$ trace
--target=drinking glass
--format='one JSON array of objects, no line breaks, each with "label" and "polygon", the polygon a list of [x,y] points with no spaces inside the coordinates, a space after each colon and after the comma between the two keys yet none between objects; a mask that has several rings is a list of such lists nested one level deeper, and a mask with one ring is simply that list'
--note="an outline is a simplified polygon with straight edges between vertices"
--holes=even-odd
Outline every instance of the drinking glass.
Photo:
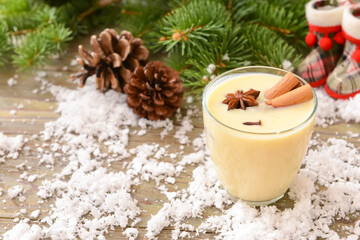
[{"label": "drinking glass", "polygon": [[[284,131],[267,133],[256,133],[243,131],[235,129],[221,122],[212,115],[208,107],[208,98],[211,92],[222,82],[242,74],[255,73],[264,73],[284,76],[288,71],[272,67],[258,66],[250,66],[235,69],[224,73],[211,81],[205,88],[202,101],[204,126],[207,143],[211,157],[217,172],[220,180],[225,188],[230,194],[247,202],[252,205],[266,205],[274,202],[281,198],[290,186],[294,179],[303,161],[312,132],[317,108],[317,98],[313,89],[313,110],[309,117],[299,125],[294,126],[290,129]],[[298,76],[296,76],[302,84],[309,84],[304,80]]]}]

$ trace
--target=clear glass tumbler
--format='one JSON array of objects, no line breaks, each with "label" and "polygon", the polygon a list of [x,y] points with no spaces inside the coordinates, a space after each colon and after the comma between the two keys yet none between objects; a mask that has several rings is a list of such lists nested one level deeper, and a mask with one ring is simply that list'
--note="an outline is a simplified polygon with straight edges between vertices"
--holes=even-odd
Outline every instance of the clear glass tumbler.
[{"label": "clear glass tumbler", "polygon": [[[276,68],[261,66],[251,66],[235,69],[227,72],[219,76],[210,82],[205,88],[202,101],[204,126],[207,143],[211,156],[213,162],[221,182],[225,188],[230,194],[247,202],[252,205],[266,205],[274,202],[281,198],[290,186],[299,170],[307,149],[312,132],[317,108],[317,97],[313,90],[314,100],[313,110],[311,114],[306,120],[290,129],[281,132],[261,133],[256,133],[241,131],[226,125],[214,117],[209,111],[207,104],[209,94],[220,82],[225,81],[241,74],[254,73],[265,73],[284,76],[288,71]],[[304,80],[298,76],[296,77],[304,84],[309,84]]]}]

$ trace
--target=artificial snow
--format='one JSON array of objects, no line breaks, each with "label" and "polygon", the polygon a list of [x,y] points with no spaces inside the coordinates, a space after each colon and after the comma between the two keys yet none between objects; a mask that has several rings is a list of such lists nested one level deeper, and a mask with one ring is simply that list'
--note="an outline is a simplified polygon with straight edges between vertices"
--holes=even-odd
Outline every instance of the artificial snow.
[{"label": "artificial snow", "polygon": [[223,54],[222,60],[226,61],[230,61],[230,58],[227,52],[224,56]]},{"label": "artificial snow", "polygon": [[40,239],[42,235],[41,233],[41,229],[38,225],[34,224],[30,226],[29,224],[22,222],[21,222],[16,225],[9,231],[4,234],[3,237],[4,240],[38,240]]},{"label": "artificial snow", "polygon": [[[359,154],[358,150],[352,145],[338,139],[331,139],[316,150],[310,151],[305,160],[306,167],[301,169],[290,189],[288,194],[295,202],[294,207],[280,211],[274,206],[261,207],[260,209],[253,208],[240,201],[231,206],[231,208],[225,211],[223,215],[210,217],[199,226],[198,231],[203,232],[211,230],[219,233],[216,239],[313,239],[320,237],[327,239],[338,239],[339,237],[335,231],[327,227],[332,224],[335,217],[345,217],[346,214],[353,213],[360,211],[360,206],[359,202],[360,196],[360,173],[355,176],[353,172],[349,172],[350,179],[345,179],[346,173],[352,167],[357,174],[360,169]],[[323,183],[327,186],[327,190],[320,190],[317,183]],[[341,171],[344,171],[343,176],[333,177]],[[348,162],[352,164],[348,168],[343,165]]]},{"label": "artificial snow", "polygon": [[18,135],[14,137],[11,137],[7,136],[0,132],[0,159],[4,157],[7,158],[11,158],[15,159],[17,158],[19,153],[17,152],[22,148],[23,144],[23,137],[22,135]]},{"label": "artificial snow", "polygon": [[222,187],[219,181],[214,167],[209,159],[203,161],[205,162],[193,171],[193,180],[185,191],[181,190],[178,193],[180,197],[172,198],[170,202],[165,204],[159,212],[148,221],[147,226],[147,232],[146,236],[151,239],[153,239],[164,228],[170,225],[171,221],[176,225],[180,224],[185,220],[189,218],[201,217],[206,207],[214,206],[219,209],[223,209],[224,206],[230,204],[230,200],[228,194]]},{"label": "artificial snow", "polygon": [[294,68],[291,62],[287,60],[284,60],[282,64],[282,68],[289,71],[293,71]]},{"label": "artificial snow", "polygon": [[135,240],[137,238],[138,234],[138,230],[135,228],[128,228],[123,232],[123,236],[124,235],[130,240]]},{"label": "artificial snow", "polygon": [[51,237],[57,239],[75,239],[74,236],[78,236],[82,239],[94,239],[102,235],[107,232],[109,227],[114,226],[126,227],[130,219],[134,219],[140,213],[140,209],[136,206],[138,202],[132,198],[130,194],[131,180],[127,175],[121,172],[117,173],[107,173],[106,168],[100,168],[96,170],[88,173],[84,172],[80,169],[73,174],[68,182],[64,182],[60,180],[55,180],[51,185],[59,186],[53,189],[54,193],[58,196],[52,209],[52,212],[49,217],[51,224],[49,227],[43,229],[46,237]]},{"label": "artificial snow", "polygon": [[35,210],[32,212],[31,213],[29,216],[31,218],[35,218],[35,219],[39,217],[40,215],[40,210]]},{"label": "artificial snow", "polygon": [[15,81],[15,78],[9,78],[7,81],[8,86],[12,87],[13,86],[17,84],[18,83],[16,79]]},{"label": "artificial snow", "polygon": [[353,121],[359,124],[360,120],[360,94],[358,94],[354,97],[353,97],[348,100],[336,100],[328,96],[324,90],[317,88],[315,90],[318,100],[318,105],[316,121],[315,123],[320,126],[325,127],[339,121],[341,118],[347,122]]},{"label": "artificial snow", "polygon": [[14,186],[9,189],[8,189],[7,193],[10,199],[12,199],[20,195],[23,191],[23,186],[19,185],[15,185],[17,186]]},{"label": "artificial snow", "polygon": [[193,113],[193,111],[188,109],[187,114],[183,119],[181,123],[181,127],[177,130],[174,136],[174,138],[178,139],[178,142],[181,144],[186,144],[190,143],[190,140],[188,136],[187,137],[187,133],[192,131],[194,126],[192,124],[191,117]]},{"label": "artificial snow", "polygon": [[[165,227],[173,228],[171,235],[173,239],[196,237],[202,233],[216,232],[215,239],[315,239],[319,237],[327,239],[339,239],[338,233],[328,227],[338,218],[345,218],[349,214],[360,214],[360,154],[357,146],[345,140],[332,138],[324,142],[313,136],[311,146],[305,158],[303,166],[289,190],[288,195],[294,202],[294,207],[281,210],[274,205],[255,208],[229,197],[219,180],[209,155],[204,133],[200,133],[196,138],[192,139],[189,133],[194,131],[192,119],[200,113],[195,109],[187,109],[184,117],[178,110],[174,120],[154,121],[139,119],[127,105],[125,95],[111,90],[103,94],[95,89],[93,78],[89,78],[87,85],[80,89],[69,89],[48,83],[45,79],[46,73],[41,71],[36,78],[42,85],[41,93],[48,89],[54,96],[58,104],[56,112],[61,116],[55,121],[46,123],[44,131],[31,137],[27,142],[31,143],[39,138],[47,144],[35,147],[39,167],[55,168],[61,165],[61,171],[43,180],[36,193],[40,203],[55,199],[50,212],[40,214],[40,210],[35,210],[25,219],[17,218],[18,223],[3,235],[3,240],[37,240],[45,238],[58,239],[105,239],[105,234],[111,232],[117,226],[128,239],[137,239],[139,232],[136,226],[141,220],[142,210],[134,196],[134,186],[147,182],[153,182],[158,190],[167,197],[160,209],[146,223],[146,237],[154,240]],[[316,124],[325,127],[340,121],[360,123],[360,94],[349,100],[333,100],[322,90],[316,90],[319,101]],[[174,138],[181,146],[179,151],[172,152],[168,146],[150,142],[128,146],[131,138],[150,134],[152,129],[161,129],[159,139],[164,139],[171,131]],[[10,137],[0,133],[0,158],[16,158],[24,143],[22,136]],[[35,173],[29,174],[26,161],[17,166],[20,178],[31,182],[43,177]],[[25,200],[23,185],[17,185],[7,190],[7,198]],[[177,179],[183,175],[186,169],[191,169],[191,180],[185,188],[178,189],[176,185]],[[360,220],[347,230],[350,239],[355,239],[360,233]],[[201,224],[194,226],[186,222],[194,218],[201,219]],[[115,161],[122,161],[122,169],[108,167]],[[208,216],[206,212],[208,208],[218,209],[217,214]],[[209,74],[215,68],[210,64],[208,68]],[[186,148],[191,149],[186,155],[181,151]],[[358,137],[357,133],[349,133],[348,136]],[[34,224],[29,218],[40,220]],[[192,102],[193,98],[188,98],[187,102]]]},{"label": "artificial snow", "polygon": [[216,68],[215,64],[209,64],[207,68],[206,67],[206,71],[210,74],[208,75],[212,75],[214,72]]}]

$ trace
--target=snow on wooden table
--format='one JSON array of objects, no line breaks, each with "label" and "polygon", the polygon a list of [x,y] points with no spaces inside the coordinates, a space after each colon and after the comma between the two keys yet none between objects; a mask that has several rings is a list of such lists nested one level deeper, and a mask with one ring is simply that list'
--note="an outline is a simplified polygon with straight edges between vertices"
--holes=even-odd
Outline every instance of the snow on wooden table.
[{"label": "snow on wooden table", "polygon": [[[60,161],[55,163],[53,169],[39,164],[39,152],[45,152],[49,149],[48,142],[35,137],[43,130],[46,122],[55,121],[60,115],[53,111],[58,107],[54,97],[49,92],[41,90],[42,82],[33,80],[38,76],[36,72],[28,72],[18,73],[17,84],[9,86],[7,81],[17,73],[13,69],[3,69],[0,73],[0,131],[7,136],[15,136],[20,134],[31,140],[24,145],[28,149],[25,154],[22,149],[17,159],[8,159],[0,166],[0,186],[2,190],[2,196],[0,196],[0,233],[2,234],[14,226],[16,219],[30,218],[30,223],[45,217],[54,202],[54,198],[50,198],[40,204],[37,194],[39,187],[44,179],[51,179],[53,175],[62,171],[65,163]],[[154,181],[142,181],[141,184],[132,186],[131,196],[138,201],[138,207],[142,210],[139,216],[142,220],[134,226],[140,231],[137,239],[145,239],[147,223],[169,200],[157,187]],[[70,61],[76,57],[76,46],[72,45],[68,55],[54,62],[56,63],[43,67],[50,83],[71,88],[77,87],[69,79],[69,75],[77,70],[78,66],[69,66]],[[182,146],[174,136],[176,131],[172,131],[161,140],[160,136],[163,128],[147,130],[146,134],[141,136],[134,134],[130,135],[127,147],[132,148],[145,143],[157,143],[161,146],[169,145],[168,152],[176,152],[181,150]],[[318,139],[339,138],[347,136],[349,131],[353,133],[360,133],[360,123],[340,121],[328,127],[316,127],[314,133],[318,135]],[[198,164],[187,165],[176,178],[175,184],[165,184],[168,192],[175,191],[188,187],[189,183],[192,179],[192,173]],[[347,229],[352,227],[360,218],[358,212],[345,218],[340,218],[328,227],[337,231],[340,236],[344,237],[351,234]],[[201,112],[190,119],[195,128],[186,134],[191,140],[199,136],[203,131]],[[10,199],[6,191],[19,184],[24,185],[24,199],[16,198]],[[273,205],[281,210],[291,209],[295,202],[286,196]],[[108,239],[112,240],[119,239],[128,239],[122,234],[123,228],[117,227],[104,236]],[[107,167],[109,172],[127,171],[123,163],[125,161],[114,161]],[[164,228],[157,237],[161,239],[171,239],[173,227]],[[213,239],[216,234],[213,230],[199,235],[195,239]],[[220,211],[213,207],[205,209],[204,218],[213,215],[219,215]],[[360,149],[360,137],[357,136],[346,140]],[[196,218],[185,221],[197,227],[202,223],[203,218]],[[25,170],[29,175],[34,175],[35,180],[31,183],[27,177],[19,178]],[[192,145],[184,147],[182,155],[193,153]],[[41,215],[35,218],[30,217],[31,213],[37,209],[41,209]],[[192,105],[185,103],[181,111],[185,113]],[[131,132],[143,130],[139,127],[129,127]],[[164,157],[159,160],[166,162],[172,162],[168,157]],[[175,129],[182,123],[174,119]],[[189,231],[191,236],[195,236],[195,232]],[[25,162],[25,169],[20,165]],[[200,109],[198,102],[195,106]]]}]

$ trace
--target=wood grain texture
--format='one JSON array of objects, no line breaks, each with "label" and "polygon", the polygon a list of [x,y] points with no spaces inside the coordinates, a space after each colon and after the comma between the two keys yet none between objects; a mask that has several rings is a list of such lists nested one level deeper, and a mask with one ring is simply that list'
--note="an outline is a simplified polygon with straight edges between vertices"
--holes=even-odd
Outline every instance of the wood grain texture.
[{"label": "wood grain texture", "polygon": [[[43,130],[45,122],[54,121],[60,116],[55,112],[56,102],[50,93],[40,91],[34,94],[33,89],[41,88],[41,82],[35,81],[36,73],[32,72],[20,73],[17,85],[10,87],[6,81],[15,74],[14,68],[0,71],[0,132],[10,136],[21,134],[25,137],[29,138]],[[0,198],[0,234],[14,226],[14,219],[19,217],[19,209],[26,209],[28,213],[20,216],[24,217],[37,209],[41,209],[40,218],[44,217],[50,209],[50,205],[54,202],[53,198],[40,205],[36,196],[37,189],[41,185],[41,181],[45,179],[51,179],[54,174],[60,172],[63,165],[59,163],[53,170],[38,164],[38,146],[42,147],[44,143],[40,140],[33,140],[26,144],[31,149],[21,153],[19,159],[9,160],[1,164],[0,173],[0,186],[5,191],[20,182],[26,187],[26,200],[22,203],[15,199],[9,199],[4,193]],[[140,216],[142,221],[136,225],[140,232],[138,239],[143,239],[146,232],[146,222],[159,210],[168,199],[156,188],[154,182],[150,181],[134,187],[133,197],[139,202],[139,206],[143,211]],[[48,79],[51,83],[72,88],[76,87],[69,79],[69,74],[78,68],[68,66],[71,60],[75,58],[77,45],[75,42],[71,47],[68,55],[44,67]],[[174,130],[163,140],[159,139],[162,129],[150,129],[145,136],[130,135],[129,147],[133,147],[146,142],[156,142],[162,146],[169,143],[171,151],[178,151],[180,147],[179,143],[173,138]],[[314,133],[321,139],[325,140],[331,137],[339,138],[348,136],[348,131],[360,134],[360,124],[340,122],[326,128],[316,127]],[[187,166],[182,174],[176,178],[176,185],[165,185],[171,190],[178,190],[187,187],[191,180],[192,172],[196,166]],[[360,219],[359,214],[354,214],[345,219],[338,219],[331,227],[339,232],[340,236],[348,235],[342,226],[351,226]],[[29,174],[45,174],[42,178],[31,183],[24,180],[18,180],[22,171],[15,167],[27,160],[26,166],[31,167],[26,170]],[[203,132],[201,113],[191,119],[195,129],[187,135],[193,139]],[[293,202],[286,196],[275,204],[281,210],[293,207]],[[114,240],[126,239],[122,233],[122,229],[117,228],[107,235],[107,239]],[[159,234],[158,239],[171,239],[171,228],[167,228]],[[123,162],[113,162],[109,168],[110,171],[119,171],[123,169]],[[207,208],[203,217],[221,213],[214,208]],[[196,237],[196,239],[213,239],[215,233],[210,232]],[[346,139],[360,148],[360,137]],[[203,219],[191,219],[187,222],[198,226]],[[191,146],[184,148],[184,155],[192,152]],[[11,110],[17,110],[16,115],[9,114]],[[23,105],[23,109],[16,109],[19,104]],[[191,106],[185,105],[183,111]],[[199,103],[196,107],[200,111]],[[175,121],[175,125],[181,124]],[[37,221],[33,218],[32,223]],[[69,67],[63,69],[64,65]],[[138,128],[131,128],[131,131]],[[162,159],[168,162],[169,159]],[[42,148],[46,151],[46,147]]]}]

